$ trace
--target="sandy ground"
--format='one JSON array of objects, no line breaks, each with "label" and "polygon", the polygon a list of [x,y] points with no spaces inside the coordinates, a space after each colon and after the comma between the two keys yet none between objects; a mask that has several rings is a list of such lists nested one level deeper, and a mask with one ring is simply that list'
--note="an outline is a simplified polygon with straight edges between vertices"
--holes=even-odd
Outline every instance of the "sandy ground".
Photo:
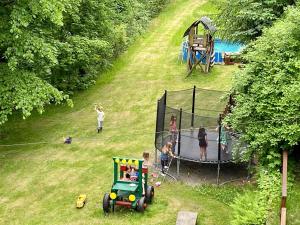
[{"label": "sandy ground", "polygon": [[[177,163],[174,159],[168,172],[172,175],[177,178],[177,180],[189,185],[193,186],[202,184],[206,183],[213,184],[217,184],[217,178],[218,164],[201,164],[196,162],[182,161],[180,163],[180,167],[179,176],[177,176]],[[220,177],[219,184],[234,182],[242,183],[246,181],[248,174],[247,165],[241,165],[230,163],[225,164],[221,164],[220,169]]]}]

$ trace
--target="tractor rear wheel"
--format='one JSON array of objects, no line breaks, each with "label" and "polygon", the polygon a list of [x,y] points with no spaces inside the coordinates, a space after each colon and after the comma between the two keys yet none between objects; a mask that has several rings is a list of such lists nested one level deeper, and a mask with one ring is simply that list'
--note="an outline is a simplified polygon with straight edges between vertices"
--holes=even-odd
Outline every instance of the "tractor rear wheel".
[{"label": "tractor rear wheel", "polygon": [[140,212],[144,212],[144,211],[146,207],[145,197],[140,198],[137,202],[137,211]]},{"label": "tractor rear wheel", "polygon": [[147,186],[146,195],[146,203],[150,204],[150,202],[151,204],[154,196],[154,187],[152,186]]},{"label": "tractor rear wheel", "polygon": [[111,206],[110,205],[110,195],[107,193],[106,192],[103,198],[103,210],[105,213],[109,213],[110,211]]}]

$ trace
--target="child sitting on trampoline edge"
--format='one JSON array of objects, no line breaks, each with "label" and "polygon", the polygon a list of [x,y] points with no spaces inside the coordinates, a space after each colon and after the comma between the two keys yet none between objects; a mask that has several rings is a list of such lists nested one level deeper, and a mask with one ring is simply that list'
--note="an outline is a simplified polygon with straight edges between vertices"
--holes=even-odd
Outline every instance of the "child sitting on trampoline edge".
[{"label": "child sitting on trampoline edge", "polygon": [[165,170],[164,169],[169,166],[168,163],[169,159],[169,155],[170,156],[174,158],[175,157],[173,153],[172,152],[172,144],[171,142],[167,142],[163,147],[161,150],[161,166],[162,170],[161,168],[163,175],[165,172]]},{"label": "child sitting on trampoline edge", "polygon": [[203,160],[203,154],[205,158],[205,162],[207,159],[207,147],[208,145],[207,134],[205,130],[205,128],[201,127],[199,129],[198,136],[200,151],[200,160]]}]

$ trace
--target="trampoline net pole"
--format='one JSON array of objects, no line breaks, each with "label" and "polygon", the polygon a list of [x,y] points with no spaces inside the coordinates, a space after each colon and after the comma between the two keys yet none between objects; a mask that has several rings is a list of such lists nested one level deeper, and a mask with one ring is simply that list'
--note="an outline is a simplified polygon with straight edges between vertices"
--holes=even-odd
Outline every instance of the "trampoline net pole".
[{"label": "trampoline net pole", "polygon": [[217,177],[217,185],[219,185],[220,169],[221,152],[221,114],[219,115],[218,126],[218,162]]},{"label": "trampoline net pole", "polygon": [[158,99],[157,104],[157,108],[156,121],[155,136],[155,142],[154,144],[156,149],[157,147],[157,139],[159,135],[158,125],[159,121],[159,113],[160,109],[159,111],[160,102]]},{"label": "trampoline net pole", "polygon": [[177,166],[177,176],[179,176],[180,163],[180,159],[179,156],[180,158],[181,142],[181,134],[182,118],[182,108],[180,108],[179,121],[178,137],[178,151]]},{"label": "trampoline net pole", "polygon": [[218,126],[218,162],[220,162],[221,158],[221,114],[219,115]]},{"label": "trampoline net pole", "polygon": [[192,107],[192,112],[191,123],[191,127],[194,127],[194,118],[195,104],[195,98],[196,86],[194,86],[193,91]]},{"label": "trampoline net pole", "polygon": [[178,156],[180,156],[181,144],[181,132],[182,118],[182,108],[180,108],[179,122],[178,137]]},{"label": "trampoline net pole", "polygon": [[219,185],[220,169],[220,162],[218,162],[217,176],[217,185]]},{"label": "trampoline net pole", "polygon": [[161,135],[162,139],[161,146],[161,149],[164,144],[163,142],[164,136],[163,138],[164,134],[165,126],[165,121],[166,105],[166,99],[167,91],[165,91],[164,98],[163,110],[162,108],[163,112],[162,121],[162,126],[161,133],[162,131]]},{"label": "trampoline net pole", "polygon": [[179,178],[180,168],[180,160],[178,156],[177,161],[177,175]]}]

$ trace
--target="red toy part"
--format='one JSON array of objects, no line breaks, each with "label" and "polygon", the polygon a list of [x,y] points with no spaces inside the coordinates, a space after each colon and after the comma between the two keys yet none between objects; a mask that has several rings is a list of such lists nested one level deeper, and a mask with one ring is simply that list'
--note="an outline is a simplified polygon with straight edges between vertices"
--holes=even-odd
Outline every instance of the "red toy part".
[{"label": "red toy part", "polygon": [[120,201],[116,201],[116,205],[124,206],[130,208],[131,208],[131,202]]}]

